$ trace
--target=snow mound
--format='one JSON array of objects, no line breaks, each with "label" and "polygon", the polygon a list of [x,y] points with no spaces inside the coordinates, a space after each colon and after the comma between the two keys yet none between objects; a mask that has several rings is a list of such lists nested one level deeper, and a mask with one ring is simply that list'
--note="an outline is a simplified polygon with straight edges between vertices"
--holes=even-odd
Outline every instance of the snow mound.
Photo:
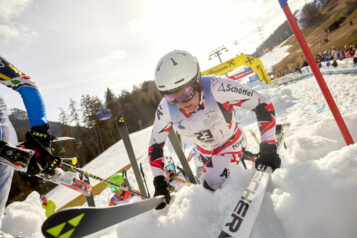
[{"label": "snow mound", "polygon": [[16,235],[34,238],[38,238],[43,237],[40,231],[42,223],[46,218],[45,211],[42,207],[39,193],[34,191],[28,195],[25,201],[12,203],[6,207],[5,215],[2,221],[2,229],[4,232]]}]

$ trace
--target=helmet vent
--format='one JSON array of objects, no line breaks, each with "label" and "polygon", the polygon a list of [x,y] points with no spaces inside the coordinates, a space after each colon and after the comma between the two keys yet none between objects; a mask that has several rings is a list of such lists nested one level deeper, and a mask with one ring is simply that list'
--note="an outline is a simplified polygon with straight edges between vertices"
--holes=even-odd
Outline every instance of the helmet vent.
[{"label": "helmet vent", "polygon": [[177,64],[177,62],[175,62],[173,58],[170,58],[174,66],[178,65]]},{"label": "helmet vent", "polygon": [[160,71],[160,68],[163,62],[161,61],[157,68],[157,71]]},{"label": "helmet vent", "polygon": [[175,84],[177,84],[185,80],[183,77],[182,79],[175,82]]}]

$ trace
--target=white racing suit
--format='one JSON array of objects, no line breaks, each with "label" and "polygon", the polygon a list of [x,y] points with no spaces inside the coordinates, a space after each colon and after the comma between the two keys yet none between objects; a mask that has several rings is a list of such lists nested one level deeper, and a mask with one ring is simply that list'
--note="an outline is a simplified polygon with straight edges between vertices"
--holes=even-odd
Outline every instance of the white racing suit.
[{"label": "white racing suit", "polygon": [[204,169],[200,179],[204,187],[213,191],[221,187],[229,174],[228,167],[231,162],[236,162],[239,154],[242,153],[242,147],[246,147],[246,138],[236,116],[235,110],[239,107],[255,112],[257,119],[261,135],[261,142],[270,143],[275,143],[275,127],[276,123],[275,118],[274,107],[268,99],[252,89],[244,87],[237,82],[226,78],[217,78],[213,76],[202,76],[202,90],[200,93],[200,102],[197,110],[193,113],[187,114],[176,105],[168,102],[164,97],[158,107],[152,131],[149,148],[149,160],[154,177],[164,174],[164,166],[163,146],[170,130],[174,125],[176,131],[182,136],[196,144],[198,150],[207,159],[204,163]]},{"label": "white racing suit", "polygon": [[[27,111],[30,124],[31,127],[47,124],[47,122],[44,103],[35,82],[30,79],[30,77],[24,74],[0,56],[0,83],[20,93]],[[6,104],[1,95],[0,96],[0,140],[8,142],[14,145],[18,144],[16,133],[8,117]],[[10,189],[14,169],[10,166],[0,163],[0,217],[1,217],[7,200]]]}]

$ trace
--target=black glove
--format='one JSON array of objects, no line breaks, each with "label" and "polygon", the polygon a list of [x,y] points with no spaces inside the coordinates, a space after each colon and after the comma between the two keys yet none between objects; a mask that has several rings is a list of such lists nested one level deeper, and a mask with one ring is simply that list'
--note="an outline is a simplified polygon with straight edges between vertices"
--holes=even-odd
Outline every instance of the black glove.
[{"label": "black glove", "polygon": [[27,174],[30,175],[34,175],[41,172],[49,174],[53,173],[55,168],[61,163],[61,158],[54,156],[52,156],[50,148],[51,136],[48,132],[48,124],[40,126],[33,127],[30,132],[26,132],[26,140],[23,144],[26,148],[34,150],[35,152],[34,156],[30,160],[28,165]]},{"label": "black glove", "polygon": [[257,158],[255,162],[255,166],[257,170],[265,170],[264,166],[268,166],[271,167],[273,171],[278,168],[280,168],[281,160],[278,154],[277,153],[277,147],[275,144],[261,143],[260,146],[260,151]]},{"label": "black glove", "polygon": [[171,198],[169,190],[169,185],[163,175],[159,175],[161,176],[156,176],[153,181],[155,189],[154,197],[158,196],[159,195],[163,195],[165,196],[166,204],[165,202],[161,203],[158,207],[155,208],[158,210],[163,209],[170,201]]},{"label": "black glove", "polygon": [[49,126],[48,124],[44,124],[44,125],[32,127],[30,132],[31,132],[32,137],[36,139],[50,154],[51,152],[50,148],[51,144],[51,139],[52,137],[49,132]]}]

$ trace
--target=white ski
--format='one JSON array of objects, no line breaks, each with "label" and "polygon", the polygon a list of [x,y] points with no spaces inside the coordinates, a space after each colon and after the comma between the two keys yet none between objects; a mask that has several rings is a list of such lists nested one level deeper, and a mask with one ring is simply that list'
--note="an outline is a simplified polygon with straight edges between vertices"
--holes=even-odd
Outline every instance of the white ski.
[{"label": "white ski", "polygon": [[233,210],[225,220],[223,229],[221,231],[218,237],[221,238],[231,237],[242,238],[248,238],[252,231],[263,200],[270,177],[272,171],[270,167],[267,167],[267,169],[257,170],[254,174],[250,182],[246,188],[242,195],[236,204]]}]

